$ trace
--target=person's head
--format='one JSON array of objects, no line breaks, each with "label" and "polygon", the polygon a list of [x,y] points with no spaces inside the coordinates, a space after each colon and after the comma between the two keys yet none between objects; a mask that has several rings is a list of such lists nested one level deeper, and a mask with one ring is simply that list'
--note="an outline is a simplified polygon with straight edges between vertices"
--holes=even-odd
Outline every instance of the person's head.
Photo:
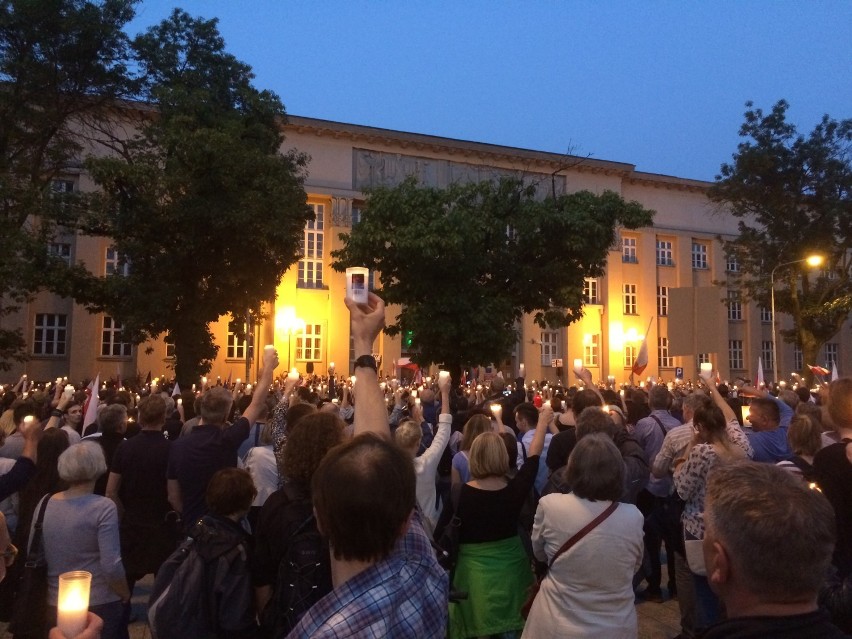
[{"label": "person's head", "polygon": [[281,474],[289,480],[309,487],[313,476],[320,463],[329,450],[343,441],[345,423],[337,416],[331,413],[319,412],[314,409],[311,413],[305,415],[294,422],[288,423],[288,440],[283,452]]},{"label": "person's head", "polygon": [[538,410],[535,405],[529,402],[524,402],[515,407],[514,411],[515,421],[518,430],[523,433],[535,428],[538,420]]},{"label": "person's head", "polygon": [[420,425],[415,421],[411,419],[405,419],[399,425],[394,433],[395,442],[404,450],[408,452],[412,457],[415,456],[421,444],[423,431]]},{"label": "person's head", "polygon": [[571,404],[572,411],[575,417],[580,415],[587,407],[598,407],[602,406],[601,398],[592,389],[583,389],[577,391],[574,395]]},{"label": "person's head", "polygon": [[721,409],[712,402],[700,405],[695,410],[693,416],[693,425],[705,443],[723,441],[726,436],[726,423]]},{"label": "person's head", "polygon": [[491,389],[492,393],[502,393],[505,388],[505,380],[501,377],[497,376],[492,379],[491,384]]},{"label": "person's head", "polygon": [[595,433],[603,433],[611,439],[615,436],[616,430],[616,426],[609,414],[605,412],[598,406],[591,406],[584,409],[579,415],[576,420],[576,437],[578,441],[584,436]]},{"label": "person's head", "polygon": [[32,402],[26,401],[22,401],[22,402],[15,404],[13,410],[13,417],[16,428],[20,428],[26,417],[31,416],[35,417],[37,414],[37,407]]},{"label": "person's head", "polygon": [[223,426],[226,422],[228,416],[230,412],[233,401],[231,393],[223,387],[219,386],[215,386],[202,394],[200,405],[200,417],[203,424]]},{"label": "person's head", "polygon": [[205,493],[205,501],[209,512],[214,515],[227,518],[238,519],[247,514],[257,493],[252,478],[247,470],[235,468],[225,468],[216,472],[210,480]]},{"label": "person's head", "polygon": [[258,442],[260,446],[268,446],[274,444],[274,426],[270,423],[264,423],[260,429],[258,438]]},{"label": "person's head", "polygon": [[288,437],[291,429],[302,419],[318,412],[318,410],[314,405],[305,403],[300,403],[290,407],[287,413],[287,424],[286,422]]},{"label": "person's head", "polygon": [[788,405],[791,409],[795,410],[800,402],[798,394],[794,391],[789,389],[783,389],[778,392],[778,398]]},{"label": "person's head", "polygon": [[433,390],[429,388],[425,388],[420,392],[420,396],[422,405],[427,405],[435,403],[435,394]]},{"label": "person's head", "polygon": [[156,394],[145,397],[141,400],[138,406],[138,420],[141,428],[146,429],[160,429],[164,426],[166,415],[166,403],[160,395]]},{"label": "person's head", "polygon": [[476,479],[483,479],[489,477],[502,477],[506,475],[509,469],[505,443],[499,435],[493,432],[485,432],[475,439],[471,447],[469,465],[471,476]]},{"label": "person's head", "polygon": [[696,410],[699,406],[711,405],[712,401],[709,397],[701,393],[694,392],[694,393],[688,395],[683,399],[682,404],[683,418],[685,422],[692,421]]},{"label": "person's head", "polygon": [[619,499],[623,491],[624,465],[621,454],[610,437],[603,433],[591,433],[578,440],[569,457],[565,473],[566,482],[578,497],[594,501],[602,500],[615,501]]},{"label": "person's head", "polygon": [[104,434],[121,434],[126,430],[127,420],[127,407],[121,404],[112,404],[105,407],[99,412],[97,420],[99,431]]},{"label": "person's head", "polygon": [[776,429],[779,425],[780,421],[780,411],[777,405],[773,399],[765,398],[754,398],[749,406],[749,413],[748,420],[751,424],[755,432],[771,431]]},{"label": "person's head", "polygon": [[491,430],[491,422],[490,418],[482,414],[475,414],[468,419],[463,428],[462,441],[460,447],[461,452],[470,450],[472,444],[478,435]]},{"label": "person's head", "polygon": [[708,580],[712,589],[717,592],[724,604],[745,592],[764,603],[784,604],[810,602],[816,607],[816,597],[829,565],[835,541],[834,511],[823,495],[795,477],[771,464],[742,461],[716,466],[708,476],[704,517],[705,523],[704,552]]},{"label": "person's head", "polygon": [[411,515],[416,505],[416,482],[414,468],[410,458],[397,446],[389,440],[367,432],[329,451],[315,472],[312,482],[312,495],[319,529],[328,539],[333,556],[339,560],[370,562],[380,561],[390,553],[398,539],[405,533]]},{"label": "person's head", "polygon": [[666,386],[660,385],[655,385],[651,390],[649,394],[649,406],[651,410],[667,410],[670,408],[672,401],[672,397]]},{"label": "person's head", "polygon": [[809,402],[811,398],[811,394],[809,388],[802,386],[800,386],[795,389],[795,391],[800,400],[800,404]]},{"label": "person's head", "polygon": [[83,419],[83,405],[75,401],[67,405],[65,409],[65,420],[68,425],[74,428],[78,428],[81,426]]},{"label": "person's head", "polygon": [[71,486],[94,481],[106,472],[107,468],[102,446],[93,441],[84,441],[69,447],[58,458],[58,470],[60,478]]},{"label": "person's head", "polygon": [[799,455],[813,456],[819,451],[822,445],[822,424],[808,415],[796,415],[791,421],[787,433],[787,437],[790,447],[794,454]]},{"label": "person's head", "polygon": [[518,453],[518,443],[513,433],[504,432],[498,433],[506,447],[508,466],[510,470],[517,465]]},{"label": "person's head", "polygon": [[828,392],[827,410],[831,423],[835,429],[845,429],[852,428],[852,378],[844,377],[831,382]]}]

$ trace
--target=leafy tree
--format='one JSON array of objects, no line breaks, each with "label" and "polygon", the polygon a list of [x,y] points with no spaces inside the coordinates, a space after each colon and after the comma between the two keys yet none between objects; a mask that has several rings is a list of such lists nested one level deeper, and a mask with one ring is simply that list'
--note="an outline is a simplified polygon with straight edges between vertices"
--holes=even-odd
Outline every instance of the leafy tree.
[{"label": "leafy tree", "polygon": [[811,376],[807,364],[817,363],[819,348],[841,329],[852,307],[852,291],[850,251],[852,247],[852,120],[835,121],[826,114],[809,135],[801,135],[786,117],[788,102],[780,100],[768,114],[748,103],[744,122],[740,129],[741,142],[730,164],[723,164],[709,195],[739,219],[739,236],[724,242],[725,251],[737,260],[741,272],[730,274],[746,296],[770,307],[770,278],[772,269],[817,252],[825,257],[824,270],[814,273],[802,263],[778,268],[776,272],[776,312],[792,315],[794,329],[781,332],[785,340],[799,345],[803,353],[804,375]]},{"label": "leafy tree", "polygon": [[[257,309],[263,301],[273,299],[282,274],[298,259],[301,231],[312,214],[303,188],[305,157],[295,152],[281,153],[284,107],[275,94],[253,88],[251,69],[226,52],[214,20],[195,19],[178,9],[170,17],[134,40],[133,46],[141,75],[141,98],[155,109],[141,110],[134,136],[108,138],[109,154],[88,159],[86,166],[101,190],[76,220],[77,227],[86,234],[108,236],[128,269],[127,275],[111,275],[102,279],[90,274],[76,280],[74,295],[94,311],[105,311],[123,323],[125,337],[137,342],[166,332],[166,340],[175,345],[177,379],[183,384],[208,370],[218,348],[207,325],[227,313],[244,318],[247,309]],[[133,118],[133,109],[118,112],[120,118]]]},{"label": "leafy tree", "polygon": [[[1,0],[0,5],[0,195],[0,303],[0,318],[17,310],[33,292],[49,283],[63,289],[64,273],[61,262],[49,259],[45,248],[56,230],[53,223],[64,209],[74,206],[75,194],[56,195],[51,189],[51,181],[80,165],[83,142],[103,116],[104,107],[133,90],[126,69],[128,39],[122,29],[133,16],[136,0],[54,0],[48,3],[25,0]],[[10,360],[24,360],[25,341],[21,332],[0,327],[0,370],[8,369]]]},{"label": "leafy tree", "polygon": [[444,190],[419,186],[413,176],[394,188],[377,188],[371,192],[361,221],[344,240],[343,248],[333,253],[335,269],[342,270],[349,266],[366,266],[379,273],[383,299],[402,308],[387,333],[393,336],[402,330],[413,331],[413,345],[418,363],[443,363],[455,372],[465,364],[498,361],[509,354],[517,338],[516,323],[526,314],[533,314],[539,326],[564,326],[582,317],[584,277],[601,276],[618,226],[637,228],[651,224],[654,213],[609,191],[599,195],[584,191],[542,200],[534,199],[534,189],[514,180],[453,185]]}]

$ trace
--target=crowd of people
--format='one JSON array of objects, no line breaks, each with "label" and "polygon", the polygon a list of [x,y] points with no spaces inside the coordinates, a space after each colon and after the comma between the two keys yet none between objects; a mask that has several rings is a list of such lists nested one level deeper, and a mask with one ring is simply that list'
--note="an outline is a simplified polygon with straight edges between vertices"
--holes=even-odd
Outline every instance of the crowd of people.
[{"label": "crowd of people", "polygon": [[[353,379],[325,384],[291,374],[276,380],[277,354],[268,346],[254,389],[216,384],[173,397],[165,384],[152,384],[140,399],[115,388],[104,393],[95,424],[83,423],[84,392],[65,392],[65,384],[23,397],[19,387],[5,392],[0,420],[0,546],[6,549],[0,571],[0,613],[14,617],[23,566],[36,529],[41,532],[48,582],[44,623],[17,636],[63,636],[56,626],[58,575],[84,569],[92,574],[88,625],[81,637],[127,638],[131,599],[138,580],[155,574],[148,619],[154,637],[530,637],[637,637],[636,600],[678,599],[682,637],[842,637],[852,630],[852,378],[841,378],[813,393],[806,388],[769,390],[737,381],[737,398],[707,370],[695,386],[598,387],[588,370],[578,370],[576,387],[551,387],[495,376],[482,386],[461,384],[445,371],[419,385],[380,378],[370,347],[384,324],[384,303],[372,293],[366,306],[348,301],[356,358]],[[742,397],[748,397],[748,422],[743,422]]]}]

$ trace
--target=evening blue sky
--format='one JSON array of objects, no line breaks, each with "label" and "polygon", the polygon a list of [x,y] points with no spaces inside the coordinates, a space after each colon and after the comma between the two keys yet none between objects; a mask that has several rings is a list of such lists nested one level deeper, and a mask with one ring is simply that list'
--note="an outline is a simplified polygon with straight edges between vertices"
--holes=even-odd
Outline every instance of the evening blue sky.
[{"label": "evening blue sky", "polygon": [[711,181],[735,150],[747,99],[767,111],[781,97],[791,102],[788,118],[808,133],[825,112],[837,119],[852,117],[852,1],[587,2],[458,0],[454,1],[400,1],[170,0],[144,0],[128,30],[134,34],[163,19],[177,5],[195,16],[216,17],[230,53],[254,67],[257,87],[276,91],[290,114],[419,133],[631,163],[637,170]]}]

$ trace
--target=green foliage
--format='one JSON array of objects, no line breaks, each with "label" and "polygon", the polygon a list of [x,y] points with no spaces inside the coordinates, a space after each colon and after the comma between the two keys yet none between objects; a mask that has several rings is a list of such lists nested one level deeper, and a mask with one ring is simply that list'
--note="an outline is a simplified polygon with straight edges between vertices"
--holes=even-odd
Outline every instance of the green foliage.
[{"label": "green foliage", "polygon": [[[740,219],[738,237],[724,242],[725,252],[736,257],[741,269],[735,280],[747,296],[769,308],[771,272],[776,266],[776,310],[793,316],[794,330],[784,332],[784,338],[802,347],[805,365],[817,363],[819,348],[840,330],[852,307],[852,285],[849,253],[852,243],[852,120],[835,121],[826,115],[810,134],[802,136],[786,118],[788,103],[782,99],[767,114],[748,103],[740,135],[744,139],[739,145],[731,164],[724,164],[709,195]],[[813,272],[804,263],[779,266],[815,253],[823,255],[826,261],[821,271]]]},{"label": "green foliage", "polygon": [[444,190],[420,186],[410,177],[398,186],[370,191],[362,219],[344,239],[343,249],[333,252],[337,271],[350,266],[366,266],[379,273],[383,297],[388,303],[401,305],[401,312],[385,332],[395,336],[400,330],[413,331],[413,345],[418,363],[439,362],[450,366],[497,361],[509,354],[517,338],[516,325],[525,313],[533,314],[539,326],[564,326],[582,317],[584,278],[603,275],[608,249],[616,238],[616,227],[637,228],[652,224],[653,213],[635,202],[627,203],[612,191],[597,195],[584,191],[540,201],[534,198],[534,189],[514,180],[453,185]]},{"label": "green foliage", "polygon": [[[128,39],[122,29],[133,16],[136,0],[54,0],[46,3],[28,0],[0,0],[0,185],[0,223],[4,230],[0,238],[0,317],[15,312],[31,293],[47,286],[67,287],[63,269],[46,255],[46,244],[56,232],[55,223],[63,209],[73,206],[73,194],[59,197],[51,192],[51,181],[80,165],[81,141],[96,126],[104,106],[133,91],[126,68]],[[0,370],[7,368],[10,360],[22,361],[24,342],[19,332],[0,328]],[[54,216],[39,217],[43,212],[54,212]]]},{"label": "green foliage", "polygon": [[169,19],[135,39],[133,45],[142,74],[142,95],[151,98],[159,113],[147,113],[136,124],[140,133],[128,139],[110,138],[111,155],[89,158],[85,164],[101,191],[90,198],[89,207],[75,222],[84,233],[112,237],[114,247],[130,266],[128,275],[77,278],[78,298],[93,311],[106,311],[124,324],[125,336],[137,341],[164,333],[175,344],[177,377],[182,384],[209,370],[218,349],[207,325],[226,313],[241,317],[273,297],[282,274],[298,259],[301,231],[312,214],[303,188],[305,156],[295,153],[278,153],[284,137],[279,126],[286,112],[276,95],[253,88],[251,69],[226,52],[215,22],[196,19],[177,9]]}]

